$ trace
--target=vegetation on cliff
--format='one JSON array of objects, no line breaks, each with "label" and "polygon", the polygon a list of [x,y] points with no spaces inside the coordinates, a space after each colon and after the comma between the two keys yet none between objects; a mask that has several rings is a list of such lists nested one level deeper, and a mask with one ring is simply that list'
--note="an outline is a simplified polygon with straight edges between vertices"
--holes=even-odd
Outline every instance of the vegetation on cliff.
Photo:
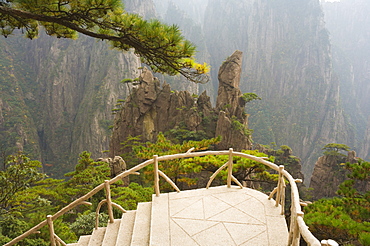
[{"label": "vegetation on cliff", "polygon": [[330,144],[326,144],[323,148],[324,151],[324,155],[341,156],[346,156],[342,154],[341,155],[340,151],[348,152],[350,149],[351,148],[344,144],[332,143],[328,143]]},{"label": "vegetation on cliff", "polygon": [[[318,239],[331,238],[343,245],[370,245],[370,191],[366,187],[370,180],[370,163],[360,159],[357,163],[345,163],[344,168],[350,172],[347,180],[340,184],[337,193],[338,197],[326,199],[321,199],[317,201],[305,208],[305,220],[310,229]],[[365,190],[363,193],[359,190]]]}]

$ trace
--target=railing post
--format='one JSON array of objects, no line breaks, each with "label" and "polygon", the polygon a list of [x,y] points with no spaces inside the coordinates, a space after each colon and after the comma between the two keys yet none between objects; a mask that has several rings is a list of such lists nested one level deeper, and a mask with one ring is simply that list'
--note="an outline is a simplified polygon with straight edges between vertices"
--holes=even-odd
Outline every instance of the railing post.
[{"label": "railing post", "polygon": [[294,228],[292,238],[292,246],[299,246],[300,244],[300,235],[301,237],[300,233],[297,219],[298,216],[303,218],[304,214],[302,211],[298,211],[300,212],[297,212],[297,218],[296,216],[294,223],[293,221],[294,225]]},{"label": "railing post", "polygon": [[159,171],[158,164],[158,155],[154,155],[153,157],[154,163],[154,185],[155,191],[157,198],[160,194],[159,183],[159,174],[158,169]]},{"label": "railing post", "polygon": [[228,170],[227,183],[227,187],[230,188],[231,186],[232,175],[233,161],[233,150],[231,147],[229,150]]},{"label": "railing post", "polygon": [[294,224],[293,216],[295,215],[291,214],[291,220],[290,220],[291,222],[289,228],[288,242],[288,246],[291,246],[293,242],[293,236],[294,226],[293,222]]},{"label": "railing post", "polygon": [[109,180],[105,180],[106,199],[108,211],[109,218],[109,222],[112,223],[114,222],[113,210],[112,207],[111,194]]},{"label": "railing post", "polygon": [[52,246],[56,246],[56,243],[54,234],[54,230],[52,218],[52,215],[47,215],[47,222],[49,230],[50,238],[50,245]]},{"label": "railing post", "polygon": [[276,201],[276,205],[277,207],[279,203],[282,207],[281,215],[282,214],[284,214],[285,195],[285,187],[286,187],[284,178],[283,173],[284,167],[285,166],[281,165],[279,167],[279,175],[277,189]]}]

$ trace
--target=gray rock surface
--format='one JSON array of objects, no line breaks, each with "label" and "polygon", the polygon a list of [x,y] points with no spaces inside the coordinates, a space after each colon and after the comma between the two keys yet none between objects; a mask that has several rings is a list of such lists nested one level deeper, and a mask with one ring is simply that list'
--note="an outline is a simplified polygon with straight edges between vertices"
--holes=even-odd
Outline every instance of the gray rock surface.
[{"label": "gray rock surface", "polygon": [[220,144],[216,148],[223,149],[233,148],[237,150],[248,149],[252,144],[250,138],[250,134],[248,134],[248,118],[245,112],[245,103],[242,99],[242,94],[239,88],[241,72],[242,72],[242,51],[235,51],[220,67],[218,75],[219,83],[216,107],[218,112],[219,112],[216,129],[216,136],[221,136],[222,140]]},{"label": "gray rock surface", "polygon": [[240,97],[242,95],[238,87],[240,80],[242,53],[237,50],[227,61],[220,69],[220,78],[219,95],[217,99],[217,105],[214,109],[211,104],[210,99],[204,91],[200,96],[192,95],[187,91],[172,91],[169,85],[164,82],[161,87],[159,80],[148,70],[144,68],[140,76],[138,85],[133,90],[115,119],[112,138],[110,145],[110,156],[116,156],[130,150],[121,148],[121,143],[131,136],[141,136],[141,141],[155,141],[159,131],[164,133],[173,129],[182,129],[196,133],[200,133],[209,138],[221,136],[222,140],[220,144],[216,146],[219,149],[227,149],[231,147],[236,150],[247,149],[251,147],[251,137],[248,133],[248,124],[247,116],[244,112],[244,104]]}]

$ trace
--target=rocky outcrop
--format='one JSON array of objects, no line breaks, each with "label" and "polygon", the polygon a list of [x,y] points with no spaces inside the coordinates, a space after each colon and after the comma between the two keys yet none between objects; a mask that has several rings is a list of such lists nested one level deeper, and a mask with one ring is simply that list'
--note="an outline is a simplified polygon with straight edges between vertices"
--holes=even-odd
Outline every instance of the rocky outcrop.
[{"label": "rocky outcrop", "polygon": [[245,112],[245,103],[242,98],[242,94],[239,88],[241,72],[242,72],[242,51],[235,51],[221,66],[219,70],[218,77],[219,82],[218,93],[216,104],[216,108],[219,113],[216,128],[216,136],[222,136],[222,142],[216,146],[221,149],[235,148],[236,150],[247,149],[252,145],[250,137],[250,132],[248,132],[248,118]]},{"label": "rocky outcrop", "polygon": [[208,119],[214,117],[215,113],[211,108],[209,98],[204,91],[198,98],[187,91],[172,91],[169,85],[165,83],[161,86],[159,80],[153,76],[152,72],[144,68],[142,73],[139,78],[139,84],[132,92],[126,101],[122,109],[116,116],[110,148],[111,155],[118,155],[122,153],[121,147],[121,143],[131,136],[140,136],[142,142],[151,141],[155,141],[159,132],[166,132],[177,127],[196,132],[207,131],[207,136],[213,137],[212,131],[209,127],[212,123]]},{"label": "rocky outcrop", "polygon": [[344,181],[346,173],[344,169],[339,166],[340,164],[346,158],[340,158],[339,160],[337,156],[326,155],[328,156],[323,156],[319,157],[315,165],[310,184],[310,188],[313,188],[313,199],[315,200],[326,197],[326,198],[336,196],[336,192],[340,183]]},{"label": "rocky outcrop", "polygon": [[241,99],[242,94],[239,88],[240,82],[240,78],[242,71],[242,51],[235,51],[221,66],[218,73],[218,82],[219,80],[218,94],[216,104],[216,108],[220,111],[225,111],[229,116],[234,115],[241,119],[244,112],[244,108],[245,104]]},{"label": "rocky outcrop", "polygon": [[[349,170],[345,169],[343,164],[348,162],[352,164],[358,163],[363,160],[358,158],[355,151],[348,151],[347,156],[341,155],[326,155],[319,158],[315,165],[314,171],[311,178],[310,188],[313,188],[313,192],[312,192],[314,200],[326,197],[332,197],[337,195],[336,192],[338,190],[338,186],[344,181],[349,178],[346,176],[350,173]],[[355,180],[354,184],[354,188],[358,191],[362,193],[366,192],[370,189],[370,185],[369,181],[365,179],[366,180]]]},{"label": "rocky outcrop", "polygon": [[[293,157],[293,152],[291,148],[287,146],[281,146],[279,150],[275,150],[260,144],[256,144],[255,143],[254,148],[255,149],[270,156],[274,156],[275,158],[274,164],[279,165],[284,165],[285,170],[286,170],[296,179],[300,179],[304,182],[304,176],[302,172],[302,168],[301,161],[298,157],[294,156]],[[302,184],[298,183],[297,185],[299,186]]]},{"label": "rocky outcrop", "polygon": [[345,170],[341,164],[348,162],[353,163],[357,162],[356,151],[349,151],[347,156],[339,155],[326,155],[319,157],[315,165],[313,173],[311,179],[310,186],[313,190],[313,197],[315,200],[326,197],[332,197],[336,196],[336,191],[338,190],[338,186],[347,178],[348,171]]},{"label": "rocky outcrop", "polygon": [[99,161],[105,162],[109,164],[110,172],[110,177],[113,178],[127,169],[126,163],[125,162],[122,158],[121,156],[116,156],[113,158],[100,158],[96,160]]},{"label": "rocky outcrop", "polygon": [[[283,165],[285,170],[289,172],[290,176],[291,174],[294,179],[301,179],[303,182],[305,179],[304,175],[302,172],[302,164],[301,166],[302,161],[298,157],[291,155],[294,153],[290,147],[284,145],[278,150],[273,149],[268,146],[263,145],[259,144],[255,144],[253,148],[261,152],[266,154],[269,156],[274,156],[275,158],[274,163],[279,166]],[[311,194],[309,193],[305,184],[298,181],[296,184],[300,193],[300,197],[303,199],[311,199]],[[261,185],[265,190],[269,190],[273,189],[275,184],[271,185],[271,184],[262,183]],[[289,195],[291,187],[287,186],[286,193]]]},{"label": "rocky outcrop", "polygon": [[[242,53],[237,50],[220,69],[220,84],[218,102],[217,108],[212,108],[210,99],[204,91],[199,97],[195,94],[191,95],[188,91],[172,91],[169,85],[165,83],[161,86],[159,80],[153,76],[151,72],[145,68],[139,78],[138,84],[126,101],[122,109],[116,116],[113,131],[112,139],[110,145],[110,155],[114,156],[122,154],[125,150],[121,148],[121,143],[125,141],[131,136],[141,136],[141,141],[155,141],[159,132],[167,132],[171,130],[181,130],[190,131],[196,133],[202,133],[202,137],[210,137],[222,136],[221,143],[217,145],[217,149],[227,149],[231,147],[236,150],[249,149],[251,146],[250,134],[248,134],[247,118],[244,112],[244,104],[240,102],[241,93],[238,87],[241,69],[240,65]],[[240,64],[236,68],[235,64]]]}]

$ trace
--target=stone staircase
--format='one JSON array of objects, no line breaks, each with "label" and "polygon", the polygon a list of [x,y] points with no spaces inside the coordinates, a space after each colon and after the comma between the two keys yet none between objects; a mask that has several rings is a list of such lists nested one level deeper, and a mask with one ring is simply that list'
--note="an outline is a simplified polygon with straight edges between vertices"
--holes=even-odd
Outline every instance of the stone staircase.
[{"label": "stone staircase", "polygon": [[275,207],[275,201],[271,200],[264,194],[253,189],[234,187],[229,188],[222,186],[208,189],[202,189],[162,194],[158,197],[153,194],[153,202],[138,203],[137,210],[124,213],[121,219],[116,219],[106,227],[101,227],[93,231],[92,235],[81,236],[77,243],[67,244],[77,246],[111,246],[182,245],[266,245],[275,246],[287,245],[288,232],[284,217],[280,215],[281,207]]},{"label": "stone staircase", "polygon": [[99,227],[98,229],[93,231],[92,235],[86,235],[80,237],[77,243],[67,244],[70,246],[116,246],[139,245],[149,245],[150,225],[152,202],[146,203],[139,203],[137,210],[127,212],[123,214],[121,219],[115,219],[113,223],[108,223],[107,227]]}]

